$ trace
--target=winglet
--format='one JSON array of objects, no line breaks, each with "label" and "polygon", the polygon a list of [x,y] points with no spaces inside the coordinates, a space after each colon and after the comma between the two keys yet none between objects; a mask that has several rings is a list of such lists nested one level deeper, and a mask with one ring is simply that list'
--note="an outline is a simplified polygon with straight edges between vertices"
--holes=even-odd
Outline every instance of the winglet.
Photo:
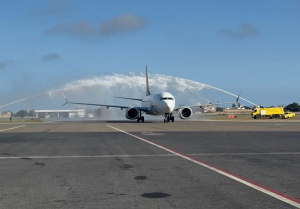
[{"label": "winglet", "polygon": [[146,67],[146,96],[149,96],[151,94],[149,90],[149,84],[148,79],[148,75],[147,64]]},{"label": "winglet", "polygon": [[237,100],[239,100],[241,93],[242,92],[240,92],[236,100],[237,105],[238,103],[238,108],[241,108],[242,106],[242,104],[238,102],[240,101]]},{"label": "winglet", "polygon": [[63,106],[69,103],[66,97],[63,92],[62,90],[61,92],[62,94],[66,102],[66,103],[63,104],[62,106]]}]

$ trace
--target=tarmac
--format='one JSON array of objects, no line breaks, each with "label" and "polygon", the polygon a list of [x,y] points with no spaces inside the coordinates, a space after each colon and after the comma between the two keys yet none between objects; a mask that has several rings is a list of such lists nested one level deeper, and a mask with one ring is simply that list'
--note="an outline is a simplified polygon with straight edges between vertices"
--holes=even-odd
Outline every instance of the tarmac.
[{"label": "tarmac", "polygon": [[223,208],[300,208],[300,122],[285,120],[221,121],[208,120],[204,121],[188,120],[165,123],[161,121],[149,121],[138,123],[130,121],[76,121],[29,123],[0,123],[0,208],[143,208]]}]

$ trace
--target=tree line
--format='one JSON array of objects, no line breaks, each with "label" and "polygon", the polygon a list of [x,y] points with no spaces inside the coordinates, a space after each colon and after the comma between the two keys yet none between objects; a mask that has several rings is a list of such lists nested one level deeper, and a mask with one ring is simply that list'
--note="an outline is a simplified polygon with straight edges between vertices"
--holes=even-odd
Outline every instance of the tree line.
[{"label": "tree line", "polygon": [[295,103],[292,103],[284,107],[285,112],[286,111],[299,112],[300,111],[300,107],[298,103],[294,102]]},{"label": "tree line", "polygon": [[10,111],[7,112],[11,112],[11,116],[14,117],[22,117],[20,118],[29,117],[35,117],[35,113],[34,110],[26,111],[28,110],[19,110],[18,112],[14,113]]}]

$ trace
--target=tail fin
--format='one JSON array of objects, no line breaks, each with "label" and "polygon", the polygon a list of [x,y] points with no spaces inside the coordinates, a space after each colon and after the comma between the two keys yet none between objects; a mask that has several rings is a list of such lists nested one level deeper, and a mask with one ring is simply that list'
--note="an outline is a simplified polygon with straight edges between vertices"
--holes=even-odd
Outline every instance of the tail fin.
[{"label": "tail fin", "polygon": [[148,76],[148,72],[147,67],[146,65],[146,96],[149,96],[151,94],[149,90]]}]

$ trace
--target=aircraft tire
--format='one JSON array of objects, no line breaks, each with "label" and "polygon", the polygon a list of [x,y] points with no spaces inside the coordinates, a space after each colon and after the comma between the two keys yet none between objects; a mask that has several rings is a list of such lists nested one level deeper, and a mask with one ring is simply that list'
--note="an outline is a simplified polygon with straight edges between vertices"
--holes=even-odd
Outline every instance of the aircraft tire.
[{"label": "aircraft tire", "polygon": [[172,122],[174,122],[174,116],[172,116],[171,119]]}]

